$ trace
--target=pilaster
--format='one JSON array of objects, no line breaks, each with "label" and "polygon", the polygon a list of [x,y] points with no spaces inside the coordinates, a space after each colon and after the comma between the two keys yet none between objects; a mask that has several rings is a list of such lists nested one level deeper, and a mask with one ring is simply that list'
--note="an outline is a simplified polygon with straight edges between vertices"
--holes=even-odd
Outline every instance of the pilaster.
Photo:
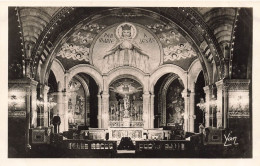
[{"label": "pilaster", "polygon": [[190,123],[189,128],[190,132],[194,132],[194,121],[196,117],[195,114],[195,94],[194,90],[191,90],[190,95],[190,105],[189,109],[190,107],[189,114],[189,125]]},{"label": "pilaster", "polygon": [[149,92],[145,92],[143,95],[143,117],[144,129],[146,129],[150,128],[150,127],[149,123],[150,124],[149,109],[149,104],[150,96]]},{"label": "pilaster", "polygon": [[210,101],[211,91],[209,86],[206,86],[203,88],[204,90],[205,95],[206,93],[205,97],[205,101],[206,99],[205,104],[205,127],[209,127],[210,123],[209,125],[210,119],[210,113],[209,115],[210,107]]},{"label": "pilaster", "polygon": [[190,131],[190,127],[189,116],[190,115],[189,108],[190,104],[189,103],[190,92],[188,91],[186,90],[188,89],[184,89],[182,93],[182,97],[184,98],[184,130],[186,131]]},{"label": "pilaster", "polygon": [[150,107],[150,120],[151,118],[150,124],[150,128],[154,128],[154,118],[155,120],[154,113],[154,99],[155,95],[153,94],[150,95],[151,99],[151,100],[150,104],[151,102]]},{"label": "pilaster", "polygon": [[109,114],[109,94],[107,93],[103,93],[102,96],[102,108],[103,106],[101,117],[102,118],[101,123],[101,127],[107,129],[108,127],[109,117],[108,112]]}]

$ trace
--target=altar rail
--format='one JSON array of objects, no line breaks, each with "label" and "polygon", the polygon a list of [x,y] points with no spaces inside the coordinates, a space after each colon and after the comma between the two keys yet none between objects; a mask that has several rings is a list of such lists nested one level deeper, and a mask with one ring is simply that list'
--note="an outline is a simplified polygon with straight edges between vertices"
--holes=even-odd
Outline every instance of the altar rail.
[{"label": "altar rail", "polygon": [[147,140],[143,141],[136,141],[136,150],[137,152],[146,151],[185,151],[190,149],[191,148],[191,144],[190,141],[186,140],[164,140],[160,141],[156,140]]},{"label": "altar rail", "polygon": [[64,145],[66,148],[67,149],[72,149],[70,150],[77,149],[92,151],[94,150],[97,151],[116,151],[117,149],[117,143],[116,141],[112,141],[96,140],[88,140],[74,139],[72,140],[63,140]]}]

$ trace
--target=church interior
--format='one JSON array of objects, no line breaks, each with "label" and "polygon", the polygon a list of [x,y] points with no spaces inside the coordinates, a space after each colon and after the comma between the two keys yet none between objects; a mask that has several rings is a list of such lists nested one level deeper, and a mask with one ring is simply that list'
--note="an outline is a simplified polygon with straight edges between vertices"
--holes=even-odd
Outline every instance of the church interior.
[{"label": "church interior", "polygon": [[252,158],[252,17],[253,13],[252,8],[174,7],[14,7],[8,7],[8,14],[8,158],[160,158]]}]

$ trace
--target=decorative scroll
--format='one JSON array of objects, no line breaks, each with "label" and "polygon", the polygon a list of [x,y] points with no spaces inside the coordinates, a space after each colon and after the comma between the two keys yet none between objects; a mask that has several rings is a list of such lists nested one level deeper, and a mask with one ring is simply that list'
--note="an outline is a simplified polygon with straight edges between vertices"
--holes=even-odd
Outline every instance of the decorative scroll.
[{"label": "decorative scroll", "polygon": [[82,46],[78,46],[71,44],[65,43],[61,48],[61,49],[57,55],[58,56],[62,57],[63,58],[71,59],[73,60],[84,61],[88,62],[89,60],[89,48]]},{"label": "decorative scroll", "polygon": [[193,50],[190,44],[188,43],[183,43],[185,44],[175,45],[169,45],[169,46],[164,48],[164,61],[172,61],[184,59],[194,57],[196,56],[196,54]]}]

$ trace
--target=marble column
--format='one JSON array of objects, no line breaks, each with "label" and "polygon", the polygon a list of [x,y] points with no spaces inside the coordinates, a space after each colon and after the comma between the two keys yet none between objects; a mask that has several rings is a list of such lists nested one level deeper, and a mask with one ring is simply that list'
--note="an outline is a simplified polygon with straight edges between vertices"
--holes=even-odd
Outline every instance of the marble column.
[{"label": "marble column", "polygon": [[189,109],[190,107],[189,116],[189,130],[190,132],[194,132],[194,121],[195,123],[194,119],[196,118],[195,115],[195,94],[194,90],[195,89],[191,90],[190,95],[190,99],[189,97],[190,101],[190,105]]},{"label": "marble column", "polygon": [[57,97],[57,110],[54,114],[53,116],[57,115],[58,113],[60,115],[63,111],[63,104],[64,106],[63,99],[63,93],[64,92],[60,91],[56,93]]},{"label": "marble column", "polygon": [[223,111],[224,117],[223,115],[224,119],[224,126],[223,124],[224,128],[226,128],[228,127],[227,115],[228,117],[228,96],[229,98],[228,93],[228,86],[226,85],[224,85],[223,90],[223,98],[224,106]]},{"label": "marble column", "polygon": [[101,123],[102,128],[103,128],[107,129],[108,127],[109,117],[108,112],[109,114],[109,94],[107,93],[103,93],[102,96],[102,108],[103,106],[101,117],[102,118]]},{"label": "marble column", "polygon": [[68,131],[68,92],[64,91],[63,93],[62,91],[62,95],[58,94],[61,95],[58,97],[62,97],[62,99],[60,107],[62,107],[62,110],[59,110],[59,115],[61,119],[60,130],[60,132],[67,131]]},{"label": "marble column", "polygon": [[32,82],[30,86],[31,90],[31,128],[33,128],[37,127],[37,103],[36,105],[37,97],[37,86],[38,82],[34,81],[35,80],[30,81]]},{"label": "marble column", "polygon": [[210,113],[209,115],[210,109],[210,103],[209,103],[210,101],[211,91],[209,86],[206,86],[203,88],[204,90],[205,95],[206,93],[205,98],[205,127],[209,127],[210,125]]},{"label": "marble column", "polygon": [[90,104],[89,106],[90,96],[88,95],[86,95],[85,102],[85,125],[88,126],[90,125],[90,117],[88,116],[90,112]]},{"label": "marble column", "polygon": [[[31,127],[31,120],[33,109],[37,109],[36,108],[36,101],[37,95],[35,94],[36,90],[36,85],[37,87],[38,82],[32,80],[25,86],[26,90],[26,96],[25,100],[26,106],[26,130],[25,135],[26,140],[25,143],[25,147],[26,151],[30,149],[31,149],[30,140],[30,136],[29,131]],[[34,108],[31,107],[34,106]],[[32,113],[31,111],[32,109]],[[37,110],[33,110],[35,111]]]},{"label": "marble column", "polygon": [[98,113],[97,117],[98,121],[98,128],[102,128],[102,117],[101,119],[102,115],[102,102],[101,95],[97,95],[98,99]]},{"label": "marble column", "polygon": [[182,91],[182,96],[184,99],[184,129],[185,131],[189,131],[189,126],[190,128],[189,123],[189,113],[190,115],[189,110],[189,102],[190,92],[187,91],[187,89],[184,89],[183,93]]},{"label": "marble column", "polygon": [[150,120],[151,118],[150,123],[150,128],[154,128],[154,118],[155,120],[154,113],[154,99],[155,95],[153,94],[151,94],[150,97],[151,97],[150,108]]},{"label": "marble column", "polygon": [[143,95],[143,117],[144,129],[146,129],[150,128],[150,122],[149,111],[150,113],[149,108],[149,104],[150,96],[149,92],[145,92]]},{"label": "marble column", "polygon": [[44,104],[43,109],[43,113],[44,121],[43,125],[44,127],[48,127],[48,97],[49,87],[46,85],[45,85],[41,88],[43,88],[43,94],[42,92],[43,96]]},{"label": "marble column", "polygon": [[221,80],[215,83],[217,88],[217,126],[218,128],[222,128],[223,126],[223,90],[224,84],[223,80]]}]

